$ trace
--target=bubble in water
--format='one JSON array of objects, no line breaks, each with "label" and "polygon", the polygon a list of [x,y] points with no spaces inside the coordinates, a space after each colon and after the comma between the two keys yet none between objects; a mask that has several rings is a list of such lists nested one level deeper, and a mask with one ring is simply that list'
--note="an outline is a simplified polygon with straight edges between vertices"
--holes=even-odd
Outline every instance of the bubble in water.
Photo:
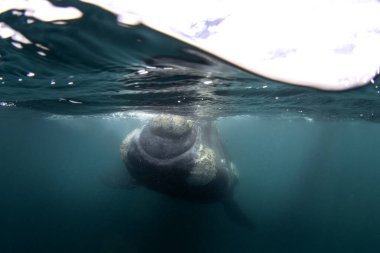
[{"label": "bubble in water", "polygon": [[37,55],[38,54],[42,56],[46,56],[46,53],[41,51],[37,51]]},{"label": "bubble in water", "polygon": [[150,73],[146,70],[142,69],[142,70],[137,71],[138,74],[143,75]]},{"label": "bubble in water", "polygon": [[15,47],[19,49],[22,49],[23,47],[21,43],[15,42],[11,42],[11,44]]}]

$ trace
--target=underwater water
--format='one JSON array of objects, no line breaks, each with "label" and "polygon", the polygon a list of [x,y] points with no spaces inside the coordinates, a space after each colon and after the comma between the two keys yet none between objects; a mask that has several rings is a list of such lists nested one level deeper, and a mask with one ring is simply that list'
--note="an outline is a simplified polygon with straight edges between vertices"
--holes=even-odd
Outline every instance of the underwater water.
[{"label": "underwater water", "polygon": [[130,190],[118,190],[107,188],[99,179],[100,174],[109,169],[123,166],[119,154],[119,145],[124,136],[142,122],[135,118],[117,118],[97,116],[85,117],[52,117],[38,112],[15,108],[1,110],[1,157],[0,186],[2,194],[1,213],[1,233],[0,252],[165,252],[169,251],[194,252],[308,252],[378,252],[380,246],[379,217],[380,175],[378,153],[380,142],[377,124],[365,122],[332,122],[328,121],[312,122],[301,119],[262,118],[253,116],[229,117],[217,119],[217,127],[240,173],[240,181],[235,192],[235,197],[245,211],[256,222],[256,231],[252,233],[230,221],[224,212],[221,204],[197,204],[179,200],[140,187]]},{"label": "underwater water", "polygon": [[[283,84],[249,74],[228,65],[223,61],[143,26],[119,27],[115,16],[97,7],[74,1],[67,1],[85,14],[82,18],[61,23],[42,22],[19,11],[11,10],[0,14],[0,19],[34,43],[19,43],[13,38],[0,39],[0,252],[110,252],[373,252],[380,253],[380,164],[379,155],[380,146],[379,121],[380,117],[379,78],[363,88],[341,92],[329,92]],[[129,132],[145,123],[150,114],[172,113],[215,121],[221,137],[241,176],[234,197],[257,226],[253,233],[228,220],[221,203],[197,204],[176,199],[139,187],[128,190],[109,189],[99,179],[103,172],[124,166],[120,157],[120,143]],[[53,3],[63,5],[59,0]]]}]

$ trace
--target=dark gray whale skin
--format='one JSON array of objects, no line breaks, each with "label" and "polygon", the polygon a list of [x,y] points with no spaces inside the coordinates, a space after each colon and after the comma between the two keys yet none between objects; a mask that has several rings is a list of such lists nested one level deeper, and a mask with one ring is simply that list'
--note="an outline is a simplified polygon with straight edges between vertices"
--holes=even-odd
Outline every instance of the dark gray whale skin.
[{"label": "dark gray whale skin", "polygon": [[231,219],[252,231],[255,226],[241,210],[233,198],[233,190],[238,181],[238,174],[231,161],[221,141],[216,127],[213,122],[205,120],[192,121],[179,116],[161,114],[140,129],[133,131],[121,144],[121,156],[127,169],[128,173],[135,183],[156,191],[178,198],[200,203],[220,202],[224,205],[226,212]]}]

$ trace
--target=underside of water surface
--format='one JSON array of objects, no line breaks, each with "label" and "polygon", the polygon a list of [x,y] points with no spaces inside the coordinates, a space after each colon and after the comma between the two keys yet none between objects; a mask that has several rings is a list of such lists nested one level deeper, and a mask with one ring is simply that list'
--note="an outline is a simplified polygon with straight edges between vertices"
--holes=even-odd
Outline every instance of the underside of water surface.
[{"label": "underside of water surface", "polygon": [[7,25],[27,38],[30,43],[21,43],[16,41],[14,36],[0,40],[0,71],[1,105],[6,106],[12,105],[61,114],[92,114],[128,111],[170,112],[187,115],[207,115],[213,117],[239,115],[282,115],[313,118],[378,121],[380,114],[378,78],[373,79],[370,84],[362,88],[340,92],[329,92],[272,81],[239,69],[218,58],[142,25],[130,26],[120,26],[115,15],[91,5],[75,1],[53,2],[59,6],[74,6],[84,14],[82,18],[60,22],[44,22],[32,17],[23,11],[11,10],[0,14],[0,20],[6,21]]}]

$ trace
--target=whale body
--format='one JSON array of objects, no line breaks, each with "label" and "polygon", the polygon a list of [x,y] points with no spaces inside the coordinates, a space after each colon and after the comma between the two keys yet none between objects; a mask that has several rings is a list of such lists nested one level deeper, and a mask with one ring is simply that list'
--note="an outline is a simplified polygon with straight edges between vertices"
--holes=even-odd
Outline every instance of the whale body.
[{"label": "whale body", "polygon": [[233,191],[238,181],[238,172],[228,155],[222,143],[215,125],[212,121],[204,120],[191,120],[181,116],[164,114],[155,117],[142,127],[131,132],[122,142],[120,149],[121,157],[125,165],[128,175],[118,179],[120,184],[128,187],[141,185],[153,190],[178,198],[200,203],[221,202],[230,218],[243,226],[252,230],[254,226],[253,222],[244,214],[233,198]]}]

